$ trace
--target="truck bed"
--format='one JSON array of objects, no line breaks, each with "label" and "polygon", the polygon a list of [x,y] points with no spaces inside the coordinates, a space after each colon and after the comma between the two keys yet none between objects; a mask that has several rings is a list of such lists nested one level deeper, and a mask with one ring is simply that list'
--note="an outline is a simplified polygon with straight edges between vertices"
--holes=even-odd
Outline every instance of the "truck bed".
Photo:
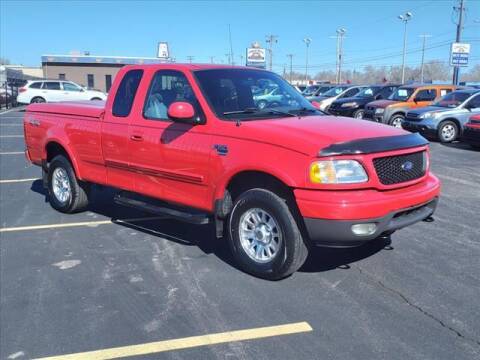
[{"label": "truck bed", "polygon": [[86,117],[99,118],[105,109],[105,101],[74,101],[70,102],[46,103],[38,103],[30,104],[27,108],[27,112],[44,113],[59,114]]}]

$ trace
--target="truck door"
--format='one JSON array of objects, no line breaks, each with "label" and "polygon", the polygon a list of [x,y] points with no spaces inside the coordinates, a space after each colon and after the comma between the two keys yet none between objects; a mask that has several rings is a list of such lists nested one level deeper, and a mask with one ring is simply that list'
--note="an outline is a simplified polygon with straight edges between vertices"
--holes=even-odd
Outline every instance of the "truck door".
[{"label": "truck door", "polygon": [[171,202],[175,202],[199,208],[209,209],[212,205],[208,195],[209,157],[211,150],[211,136],[206,125],[192,125],[173,122],[168,116],[168,108],[173,102],[180,101],[188,102],[192,104],[196,112],[195,116],[204,117],[203,113],[190,84],[185,74],[181,71],[165,70],[160,70],[154,73],[152,69],[150,85],[144,97],[143,109],[132,121],[129,135],[131,159],[131,165],[135,172],[135,188],[136,192]]},{"label": "truck door", "polygon": [[[143,69],[133,69],[126,72],[117,88],[110,93],[115,94],[114,99],[107,102],[104,118],[102,124],[102,148],[104,161],[107,171],[107,183],[111,186],[133,191],[135,186],[134,179],[134,174],[130,166],[130,154],[129,124],[133,115],[132,109],[134,102],[136,93],[143,75]],[[120,72],[117,76],[122,76]]]}]

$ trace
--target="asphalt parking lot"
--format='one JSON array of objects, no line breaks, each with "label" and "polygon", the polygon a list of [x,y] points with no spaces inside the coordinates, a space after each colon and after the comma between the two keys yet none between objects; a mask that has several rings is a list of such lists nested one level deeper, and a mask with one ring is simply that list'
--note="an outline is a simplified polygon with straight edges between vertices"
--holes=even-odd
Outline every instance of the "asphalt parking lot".
[{"label": "asphalt parking lot", "polygon": [[[432,142],[431,153],[433,170],[443,181],[442,198],[433,223],[420,223],[396,233],[390,239],[380,239],[363,247],[349,250],[316,249],[301,270],[285,280],[272,282],[257,279],[236,269],[223,242],[215,239],[213,227],[182,224],[113,205],[113,189],[95,189],[91,211],[73,215],[60,214],[50,207],[41,184],[39,168],[26,163],[23,153],[22,111],[0,114],[0,359],[24,359],[77,354],[75,359],[100,359],[120,353],[139,359],[469,359],[480,358],[480,153],[459,143],[446,146]],[[195,341],[182,338],[198,336]]]}]

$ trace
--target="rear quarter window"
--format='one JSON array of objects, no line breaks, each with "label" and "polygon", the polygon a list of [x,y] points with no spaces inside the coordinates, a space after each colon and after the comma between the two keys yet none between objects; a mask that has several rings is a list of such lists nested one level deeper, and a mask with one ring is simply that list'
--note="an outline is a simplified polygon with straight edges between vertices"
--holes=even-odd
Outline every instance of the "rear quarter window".
[{"label": "rear quarter window", "polygon": [[30,84],[29,88],[38,89],[40,89],[42,85],[42,83],[40,82],[35,82],[31,84]]},{"label": "rear quarter window", "polygon": [[121,81],[116,93],[113,105],[112,114],[117,117],[127,117],[130,113],[135,97],[139,84],[143,75],[143,70],[139,69],[131,70],[126,73]]}]

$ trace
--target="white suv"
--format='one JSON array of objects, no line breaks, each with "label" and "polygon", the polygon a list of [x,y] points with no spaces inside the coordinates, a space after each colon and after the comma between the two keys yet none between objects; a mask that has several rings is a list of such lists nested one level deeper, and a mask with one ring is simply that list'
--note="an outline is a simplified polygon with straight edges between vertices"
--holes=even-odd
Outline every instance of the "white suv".
[{"label": "white suv", "polygon": [[100,91],[94,90],[88,90],[70,81],[65,81],[46,80],[42,81],[28,81],[24,87],[18,89],[17,103],[25,104],[45,102],[75,101],[84,100],[106,100],[106,95]]}]

